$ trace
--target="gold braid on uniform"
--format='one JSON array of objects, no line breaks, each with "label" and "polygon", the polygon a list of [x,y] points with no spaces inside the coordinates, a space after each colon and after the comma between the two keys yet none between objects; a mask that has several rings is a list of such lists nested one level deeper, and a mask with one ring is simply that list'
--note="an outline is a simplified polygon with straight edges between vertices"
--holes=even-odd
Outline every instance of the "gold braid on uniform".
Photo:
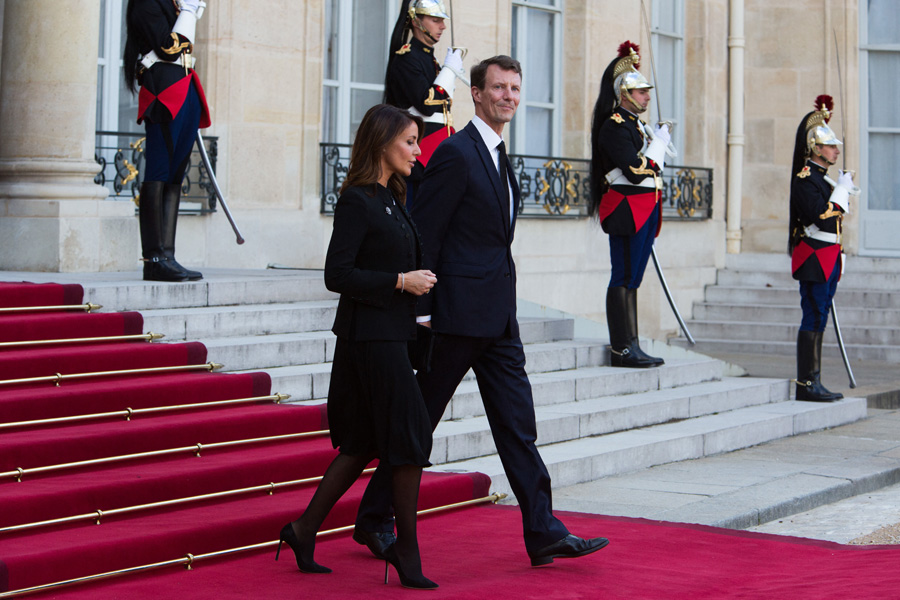
[{"label": "gold braid on uniform", "polygon": [[162,51],[167,54],[172,55],[179,54],[183,51],[192,52],[192,44],[189,42],[185,42],[181,43],[177,34],[173,32],[170,35],[173,40],[171,47],[162,47]]},{"label": "gold braid on uniform", "polygon": [[828,202],[826,211],[819,215],[818,219],[823,220],[842,215],[842,212],[838,210],[835,210],[833,203]]},{"label": "gold braid on uniform", "polygon": [[442,106],[445,124],[448,128],[448,129],[452,127],[452,117],[450,113],[450,109],[452,105],[452,98],[442,99],[435,99],[435,91],[434,87],[429,88],[429,93],[428,97],[423,104],[427,106]]},{"label": "gold braid on uniform", "polygon": [[641,160],[641,165],[638,167],[630,166],[629,168],[633,173],[637,175],[654,176],[656,175],[655,171],[651,168],[647,167],[647,158],[639,153],[638,156]]}]

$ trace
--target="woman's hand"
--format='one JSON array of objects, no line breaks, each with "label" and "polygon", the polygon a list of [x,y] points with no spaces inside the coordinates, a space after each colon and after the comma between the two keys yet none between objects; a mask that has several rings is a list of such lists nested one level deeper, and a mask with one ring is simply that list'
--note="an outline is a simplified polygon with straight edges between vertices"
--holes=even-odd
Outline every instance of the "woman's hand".
[{"label": "woman's hand", "polygon": [[438,280],[432,271],[427,270],[420,270],[399,274],[396,289],[414,294],[420,296],[429,292],[436,282]]}]

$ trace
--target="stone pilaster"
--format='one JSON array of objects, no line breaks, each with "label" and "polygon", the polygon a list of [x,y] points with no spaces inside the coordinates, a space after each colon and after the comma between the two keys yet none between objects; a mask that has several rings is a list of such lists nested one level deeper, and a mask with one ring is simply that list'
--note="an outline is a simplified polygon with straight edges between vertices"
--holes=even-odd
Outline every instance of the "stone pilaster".
[{"label": "stone pilaster", "polygon": [[92,181],[99,167],[94,161],[98,42],[101,4],[95,0],[6,0],[3,20],[2,61],[0,68],[0,247],[0,269],[68,272],[137,269],[137,224],[132,203],[106,200],[107,190]]}]

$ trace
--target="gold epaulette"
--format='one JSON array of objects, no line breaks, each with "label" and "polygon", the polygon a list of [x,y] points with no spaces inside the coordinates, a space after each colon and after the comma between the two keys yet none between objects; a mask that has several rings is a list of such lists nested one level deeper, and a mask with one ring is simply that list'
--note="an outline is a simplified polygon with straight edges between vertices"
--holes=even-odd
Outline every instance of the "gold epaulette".
[{"label": "gold epaulette", "polygon": [[807,166],[804,166],[802,170],[796,174],[797,177],[802,179],[807,177],[810,175],[811,171],[810,172],[810,168],[807,164]]},{"label": "gold epaulette", "polygon": [[401,55],[405,54],[411,51],[411,45],[410,43],[406,43],[399,49],[394,54]]},{"label": "gold epaulette", "polygon": [[619,114],[615,112],[609,118],[613,120],[613,121],[619,124],[623,123],[624,121],[623,117]]}]

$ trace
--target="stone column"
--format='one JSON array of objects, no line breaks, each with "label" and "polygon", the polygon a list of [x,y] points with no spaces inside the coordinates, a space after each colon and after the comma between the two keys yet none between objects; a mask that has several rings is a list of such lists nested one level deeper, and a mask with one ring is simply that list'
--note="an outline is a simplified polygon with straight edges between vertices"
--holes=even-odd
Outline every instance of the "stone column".
[{"label": "stone column", "polygon": [[107,190],[92,181],[99,168],[94,161],[98,42],[101,4],[95,0],[6,0],[3,22],[2,61],[0,68],[0,269],[66,272],[137,269],[137,223],[132,202],[106,201]]}]

